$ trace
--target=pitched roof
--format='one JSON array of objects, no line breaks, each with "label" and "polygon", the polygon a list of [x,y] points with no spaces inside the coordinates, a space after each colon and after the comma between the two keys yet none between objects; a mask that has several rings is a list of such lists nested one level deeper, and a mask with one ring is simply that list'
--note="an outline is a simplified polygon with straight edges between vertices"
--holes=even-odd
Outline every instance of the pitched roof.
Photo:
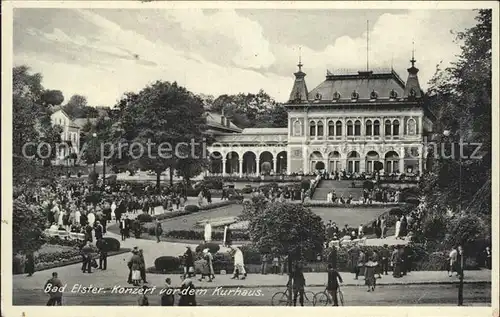
[{"label": "pitched roof", "polygon": [[288,135],[288,128],[247,128],[243,129],[242,134],[263,135]]},{"label": "pitched roof", "polygon": [[216,128],[223,129],[227,130],[231,132],[241,132],[242,130],[233,123],[230,120],[230,124],[229,127],[225,125],[222,125],[221,122],[222,115],[212,112],[206,112],[205,114],[208,126]]},{"label": "pitched roof", "polygon": [[399,76],[392,70],[388,71],[374,72],[373,71],[352,73],[336,74],[328,70],[325,81],[312,90],[309,94],[309,100],[319,100],[350,99],[355,91],[358,95],[358,99],[372,99],[372,92],[376,93],[378,98],[389,98],[393,90],[396,92],[398,97],[402,97],[404,93],[405,84]]}]

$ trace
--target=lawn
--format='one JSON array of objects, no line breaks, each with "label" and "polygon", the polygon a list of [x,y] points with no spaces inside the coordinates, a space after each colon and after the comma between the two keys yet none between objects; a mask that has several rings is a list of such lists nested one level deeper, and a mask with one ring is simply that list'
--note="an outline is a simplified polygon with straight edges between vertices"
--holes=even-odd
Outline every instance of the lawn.
[{"label": "lawn", "polygon": [[[341,228],[346,224],[352,227],[356,227],[362,224],[366,224],[370,222],[386,211],[388,209],[382,207],[366,208],[362,207],[358,208],[338,208],[316,207],[312,207],[311,210],[322,218],[326,222],[330,220],[337,223],[337,225]],[[197,222],[218,218],[233,217],[240,215],[244,206],[240,205],[232,205],[203,212],[193,214],[171,219],[162,220],[162,226],[164,230],[203,230],[203,228],[196,226]]]}]

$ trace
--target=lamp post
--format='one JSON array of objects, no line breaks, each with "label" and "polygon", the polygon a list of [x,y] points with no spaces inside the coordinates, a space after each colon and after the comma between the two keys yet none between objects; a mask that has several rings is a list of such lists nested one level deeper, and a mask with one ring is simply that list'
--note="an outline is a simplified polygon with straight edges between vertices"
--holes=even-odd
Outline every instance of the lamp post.
[{"label": "lamp post", "polygon": [[[93,172],[95,178],[96,172],[96,167],[97,151],[96,147],[97,138],[97,134],[95,133],[92,134],[94,151],[93,164]],[[98,180],[94,181],[94,190],[95,188],[97,181]]]},{"label": "lamp post", "polygon": [[[464,276],[464,254],[463,249],[461,251],[459,267],[459,276],[458,299],[458,306],[463,306],[463,298]],[[462,179],[462,156],[461,145],[460,143],[458,156],[459,158],[459,212],[462,213],[461,195]],[[451,134],[449,130],[443,130],[443,134],[447,139]],[[455,147],[453,140],[451,146]],[[460,133],[461,131],[461,121],[460,123]],[[459,141],[461,144],[461,135]],[[454,150],[453,153],[454,155]]]}]

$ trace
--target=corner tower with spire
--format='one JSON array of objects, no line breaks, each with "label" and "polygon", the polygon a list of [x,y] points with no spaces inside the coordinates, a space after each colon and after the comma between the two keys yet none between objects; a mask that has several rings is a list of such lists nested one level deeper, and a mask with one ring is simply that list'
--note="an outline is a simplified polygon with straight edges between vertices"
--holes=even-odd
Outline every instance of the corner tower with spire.
[{"label": "corner tower with spire", "polygon": [[422,90],[419,84],[418,75],[419,69],[415,67],[416,59],[415,61],[414,52],[414,48],[412,51],[412,58],[410,61],[412,66],[411,67],[407,69],[408,73],[408,78],[406,82],[404,93],[404,98],[411,99],[417,99],[422,97]]},{"label": "corner tower with spire", "polygon": [[291,93],[290,92],[289,102],[307,102],[308,98],[308,92],[305,80],[306,72],[305,74],[302,70],[303,65],[301,61],[301,55],[299,54],[298,72],[294,73],[295,77],[295,79],[293,87]]}]

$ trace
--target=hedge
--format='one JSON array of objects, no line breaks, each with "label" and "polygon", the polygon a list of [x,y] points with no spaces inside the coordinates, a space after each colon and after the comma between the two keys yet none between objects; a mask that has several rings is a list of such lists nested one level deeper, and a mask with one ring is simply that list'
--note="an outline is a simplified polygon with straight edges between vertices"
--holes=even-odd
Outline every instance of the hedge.
[{"label": "hedge", "polygon": [[153,217],[149,214],[144,213],[140,214],[139,214],[136,219],[139,220],[140,223],[144,223],[151,222],[153,221]]},{"label": "hedge", "polygon": [[115,251],[119,251],[121,246],[120,241],[114,238],[110,237],[105,237],[102,239],[106,242],[107,246],[107,250],[108,252]]},{"label": "hedge", "polygon": [[161,256],[163,257],[156,258],[154,262],[155,269],[160,272],[166,273],[171,272],[173,272],[179,270],[181,263],[181,261],[179,257],[167,256]]},{"label": "hedge", "polygon": [[201,209],[198,206],[194,205],[188,205],[186,206],[185,206],[184,210],[189,213],[195,213],[199,211]]},{"label": "hedge", "polygon": [[[191,240],[204,241],[204,231],[186,230],[171,230],[171,231],[164,232],[162,236],[169,238],[184,240]],[[232,230],[231,234],[232,238],[232,241],[250,241],[250,238],[247,232],[236,230]],[[212,239],[218,241],[222,241],[224,233],[221,231],[212,232]]]},{"label": "hedge", "polygon": [[220,247],[218,244],[214,243],[205,243],[197,246],[195,250],[197,252],[202,252],[203,250],[208,248],[210,253],[213,254],[217,253],[220,249]]}]

